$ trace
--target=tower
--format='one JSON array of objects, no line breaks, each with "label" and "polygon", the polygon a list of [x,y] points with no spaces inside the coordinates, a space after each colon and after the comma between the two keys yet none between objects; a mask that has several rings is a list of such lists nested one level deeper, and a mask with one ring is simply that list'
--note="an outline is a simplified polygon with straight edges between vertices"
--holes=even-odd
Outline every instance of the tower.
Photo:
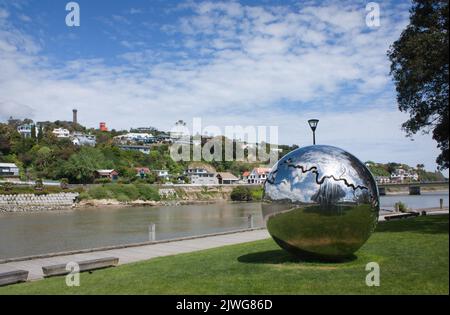
[{"label": "tower", "polygon": [[76,125],[77,123],[77,109],[73,109],[73,124]]}]

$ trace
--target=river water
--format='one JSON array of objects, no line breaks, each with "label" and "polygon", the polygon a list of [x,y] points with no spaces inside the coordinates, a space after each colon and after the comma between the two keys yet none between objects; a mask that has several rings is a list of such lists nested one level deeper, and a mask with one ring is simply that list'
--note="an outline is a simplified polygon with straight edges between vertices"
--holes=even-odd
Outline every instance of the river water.
[{"label": "river water", "polygon": [[[84,209],[36,213],[6,213],[0,214],[0,259],[63,251],[148,241],[148,226],[151,222],[156,224],[156,239],[159,240],[233,230],[247,227],[247,216],[253,214],[255,226],[262,226],[261,208],[259,203],[228,203],[227,202],[203,205],[170,206],[152,207],[104,208]],[[439,207],[439,198],[444,198],[444,205],[448,206],[448,192],[431,192],[418,196],[398,195],[381,197],[381,207],[386,209],[393,208],[396,201],[401,201],[411,208]]]}]

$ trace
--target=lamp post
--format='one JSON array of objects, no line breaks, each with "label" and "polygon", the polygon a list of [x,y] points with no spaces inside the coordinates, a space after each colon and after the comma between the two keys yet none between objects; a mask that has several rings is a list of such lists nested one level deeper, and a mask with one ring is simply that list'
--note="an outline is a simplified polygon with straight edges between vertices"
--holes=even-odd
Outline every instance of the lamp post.
[{"label": "lamp post", "polygon": [[317,127],[319,120],[317,119],[311,119],[309,120],[308,121],[309,125],[311,129],[313,132],[313,145],[317,144],[316,143],[315,138],[315,131]]}]

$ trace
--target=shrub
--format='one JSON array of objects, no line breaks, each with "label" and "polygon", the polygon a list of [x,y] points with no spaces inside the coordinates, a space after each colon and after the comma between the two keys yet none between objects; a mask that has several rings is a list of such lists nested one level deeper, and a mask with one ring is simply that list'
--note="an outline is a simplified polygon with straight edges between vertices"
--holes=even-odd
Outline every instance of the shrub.
[{"label": "shrub", "polygon": [[102,186],[97,186],[99,187],[94,187],[89,190],[89,195],[94,199],[109,199],[114,197],[109,190]]},{"label": "shrub", "polygon": [[126,195],[124,193],[120,193],[116,196],[116,200],[117,200],[121,202],[126,202],[130,201],[130,198]]},{"label": "shrub", "polygon": [[80,200],[84,200],[91,199],[91,195],[90,197],[89,193],[85,192],[81,192],[79,195],[78,199]]},{"label": "shrub", "polygon": [[69,180],[66,178],[62,178],[60,181],[60,188],[64,190],[68,189]]},{"label": "shrub", "polygon": [[8,182],[6,182],[2,184],[2,188],[5,192],[9,192],[12,191],[13,187],[12,183]]},{"label": "shrub", "polygon": [[158,191],[154,188],[148,185],[140,184],[139,184],[135,186],[138,189],[139,193],[140,199],[145,200],[152,200],[156,201],[160,200],[160,197]]},{"label": "shrub", "polygon": [[402,202],[398,201],[400,202],[395,203],[395,209],[398,210],[398,211],[404,213],[402,212],[407,212],[408,209],[406,204]]},{"label": "shrub", "polygon": [[42,179],[37,179],[35,182],[35,186],[34,186],[36,190],[42,190],[44,187]]},{"label": "shrub", "polygon": [[261,187],[257,187],[259,188],[252,188],[251,191],[252,200],[257,201],[258,201],[262,200],[263,192],[263,188]]},{"label": "shrub", "polygon": [[94,180],[94,183],[97,184],[104,184],[111,183],[111,179],[109,178],[98,178]]},{"label": "shrub", "polygon": [[252,199],[252,193],[250,189],[247,187],[240,186],[233,188],[233,189],[231,193],[231,199],[234,201],[251,201]]}]

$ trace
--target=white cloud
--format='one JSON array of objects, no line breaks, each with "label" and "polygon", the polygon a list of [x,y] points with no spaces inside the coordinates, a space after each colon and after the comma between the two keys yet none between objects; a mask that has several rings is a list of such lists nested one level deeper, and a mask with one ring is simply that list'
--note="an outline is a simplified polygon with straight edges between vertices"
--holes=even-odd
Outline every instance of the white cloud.
[{"label": "white cloud", "polygon": [[[394,90],[388,77],[389,66],[385,52],[407,23],[407,13],[394,14],[398,8],[385,8],[385,17],[380,28],[371,31],[364,24],[366,11],[363,5],[305,5],[294,11],[287,7],[245,6],[235,2],[211,2],[191,2],[179,7],[192,10],[175,24],[166,24],[160,27],[170,34],[183,35],[176,51],[169,49],[141,49],[142,42],[119,36],[117,42],[131,51],[116,57],[125,62],[119,66],[110,66],[102,59],[74,60],[63,67],[53,67],[51,61],[40,55],[40,46],[37,41],[8,24],[9,12],[0,10],[0,119],[6,119],[12,114],[19,116],[29,115],[36,120],[70,119],[73,106],[78,108],[80,121],[89,126],[96,126],[99,121],[106,121],[113,128],[128,128],[132,126],[153,125],[168,130],[177,119],[189,121],[193,117],[202,117],[206,123],[222,126],[233,124],[250,125],[280,125],[280,139],[282,143],[308,144],[310,136],[306,120],[314,115],[321,119],[318,136],[320,142],[341,146],[363,159],[383,161],[403,161],[413,164],[423,162],[431,169],[437,152],[434,142],[427,136],[418,136],[416,142],[406,141],[399,125],[407,118],[396,110]],[[126,24],[133,22],[120,15],[113,15],[112,20]]]}]

